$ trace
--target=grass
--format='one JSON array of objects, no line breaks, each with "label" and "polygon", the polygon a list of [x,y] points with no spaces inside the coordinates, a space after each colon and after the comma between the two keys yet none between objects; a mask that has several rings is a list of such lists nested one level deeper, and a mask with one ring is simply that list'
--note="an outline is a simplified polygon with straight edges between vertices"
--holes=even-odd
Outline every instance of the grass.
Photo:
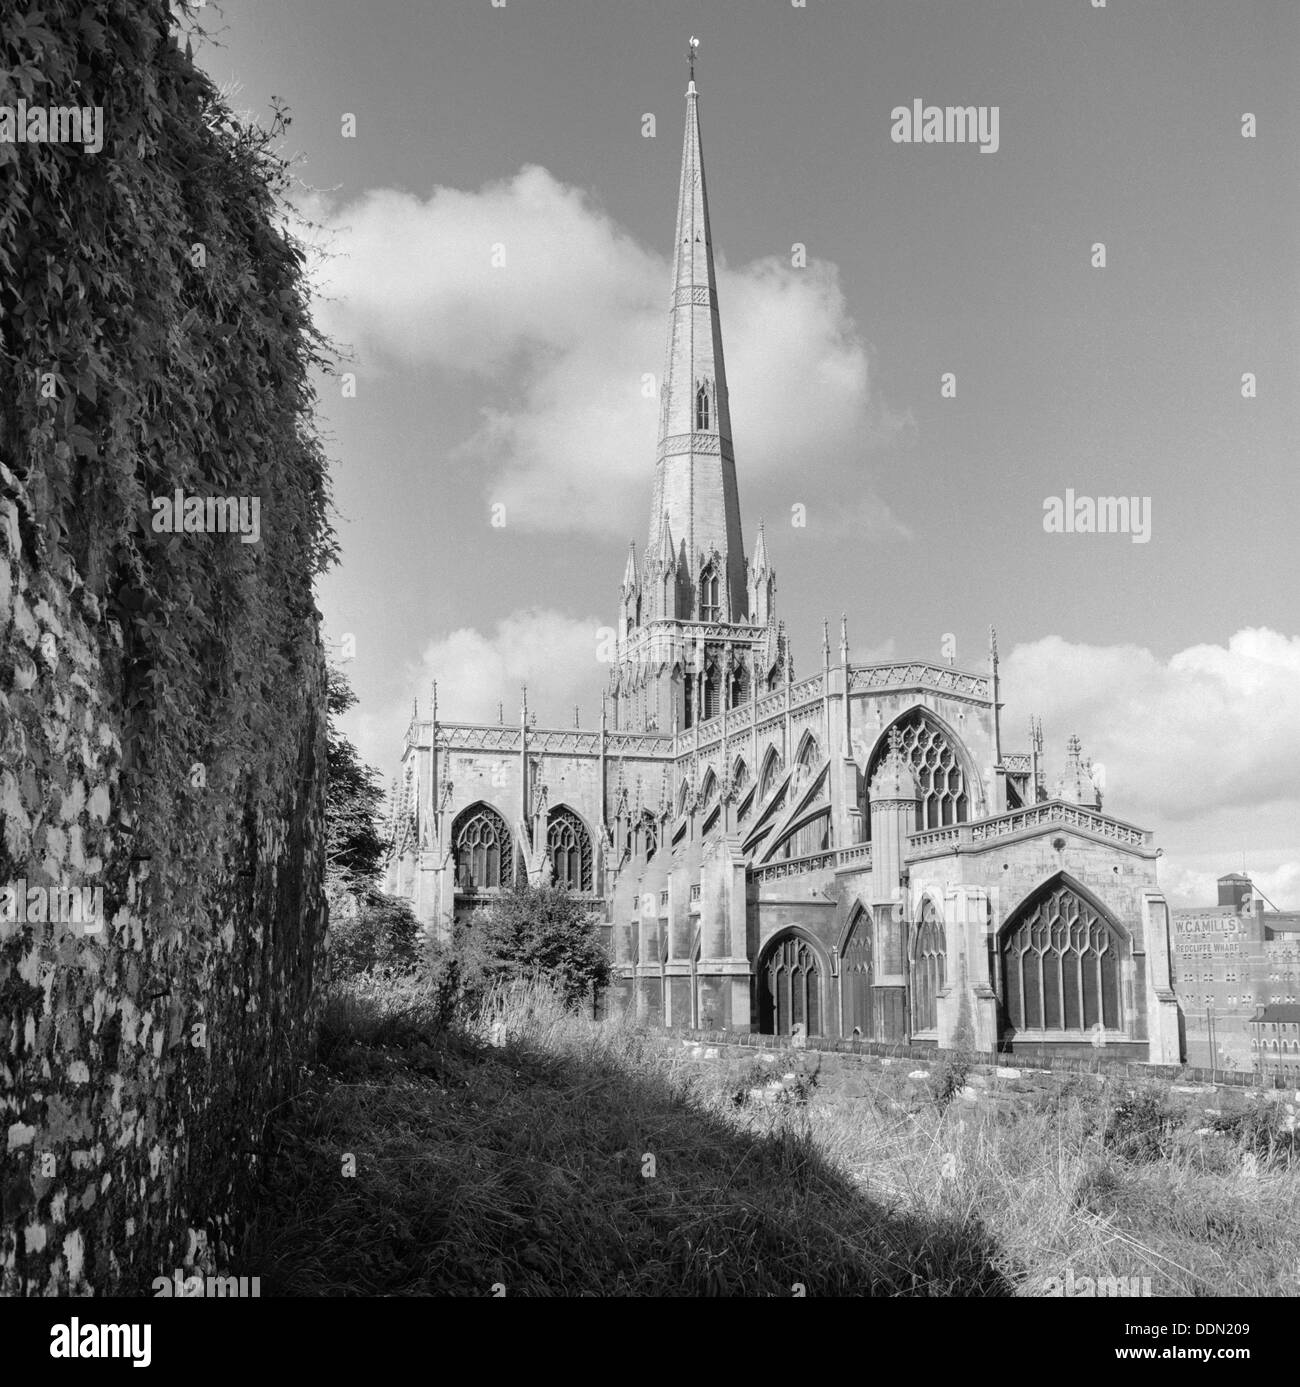
[{"label": "grass", "polygon": [[415,981],[361,982],[339,989],[327,1007],[317,1066],[279,1124],[260,1206],[238,1259],[243,1273],[261,1276],[265,1294],[320,1296],[537,1295],[1006,1295],[1039,1293],[1046,1277],[1150,1276],[1154,1295],[1294,1295],[1300,1292],[1300,1161],[1277,1104],[1212,1114],[1160,1087],[1125,1090],[1091,1077],[998,1079],[938,1066],[927,1078],[909,1078],[909,1068],[843,1056],[706,1054],[616,1019],[598,1022],[568,1013],[540,987],[495,992],[474,1014],[450,1023],[446,999]]}]

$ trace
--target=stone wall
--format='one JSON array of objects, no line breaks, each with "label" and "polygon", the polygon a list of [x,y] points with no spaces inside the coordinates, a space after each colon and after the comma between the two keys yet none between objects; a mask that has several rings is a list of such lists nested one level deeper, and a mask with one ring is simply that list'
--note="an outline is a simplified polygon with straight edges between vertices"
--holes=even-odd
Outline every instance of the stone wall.
[{"label": "stone wall", "polygon": [[[0,29],[0,62],[29,104],[95,103],[105,110],[103,149],[39,143],[0,148],[0,744],[0,1295],[141,1293],[155,1276],[229,1261],[268,1113],[289,1094],[315,1034],[315,978],[324,929],[325,679],[312,582],[331,557],[325,465],[311,427],[310,373],[320,365],[296,251],[277,228],[274,161],[256,132],[243,132],[174,41],[163,0],[48,0],[43,24]],[[151,498],[189,495],[259,498],[260,535],[157,532]]]}]

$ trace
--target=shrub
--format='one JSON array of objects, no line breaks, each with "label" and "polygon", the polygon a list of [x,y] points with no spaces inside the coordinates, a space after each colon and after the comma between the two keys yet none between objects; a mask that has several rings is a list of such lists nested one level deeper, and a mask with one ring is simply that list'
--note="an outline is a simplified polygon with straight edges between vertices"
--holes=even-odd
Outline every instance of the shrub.
[{"label": "shrub", "polygon": [[958,1095],[966,1084],[971,1068],[971,1060],[965,1052],[955,1051],[942,1051],[940,1060],[933,1066],[932,1073],[936,1103],[942,1111],[952,1099]]},{"label": "shrub", "polygon": [[1295,1130],[1286,1128],[1286,1118],[1279,1104],[1256,1104],[1237,1112],[1221,1114],[1213,1119],[1212,1126],[1236,1143],[1243,1154],[1254,1156],[1259,1166],[1265,1169],[1285,1168],[1300,1160],[1300,1143]]},{"label": "shrub", "polygon": [[466,922],[457,922],[450,946],[431,946],[427,959],[434,974],[449,981],[465,1005],[476,1005],[496,983],[515,978],[537,978],[558,988],[570,1010],[609,985],[613,964],[599,934],[598,919],[585,904],[559,886],[521,884],[475,912]]},{"label": "shrub", "polygon": [[335,979],[366,973],[404,973],[413,971],[418,961],[419,925],[407,902],[370,887],[356,894],[346,891],[332,895],[329,934],[330,978]]},{"label": "shrub", "polygon": [[1137,1165],[1166,1158],[1172,1153],[1174,1133],[1178,1124],[1178,1113],[1169,1106],[1166,1096],[1159,1089],[1151,1088],[1132,1092],[1118,1103],[1111,1114],[1104,1131],[1103,1145],[1121,1159]]}]

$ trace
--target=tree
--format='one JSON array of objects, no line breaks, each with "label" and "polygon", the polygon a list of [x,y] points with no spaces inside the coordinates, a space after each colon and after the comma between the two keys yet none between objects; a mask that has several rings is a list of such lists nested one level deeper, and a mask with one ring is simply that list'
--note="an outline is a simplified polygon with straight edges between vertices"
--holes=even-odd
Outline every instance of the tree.
[{"label": "tree", "polygon": [[389,846],[380,831],[378,816],[384,797],[378,772],[362,761],[354,745],[338,729],[334,720],[358,702],[342,671],[332,666],[328,673],[328,710],[330,721],[328,736],[327,843],[327,874],[355,894],[377,884]]},{"label": "tree", "polygon": [[378,883],[390,845],[380,827],[379,813],[384,798],[378,772],[366,763],[333,721],[358,702],[343,672],[331,666],[328,676],[328,778],[326,802],[327,857],[326,862],[326,894],[330,912],[330,972],[333,977],[376,971],[407,971],[418,962],[419,925],[407,902],[380,891]]},{"label": "tree", "polygon": [[561,886],[521,883],[474,912],[467,924],[456,929],[451,956],[463,986],[470,992],[499,977],[539,975],[559,987],[568,1005],[575,1008],[589,995],[606,987],[612,976],[612,962],[599,934],[598,916]]}]

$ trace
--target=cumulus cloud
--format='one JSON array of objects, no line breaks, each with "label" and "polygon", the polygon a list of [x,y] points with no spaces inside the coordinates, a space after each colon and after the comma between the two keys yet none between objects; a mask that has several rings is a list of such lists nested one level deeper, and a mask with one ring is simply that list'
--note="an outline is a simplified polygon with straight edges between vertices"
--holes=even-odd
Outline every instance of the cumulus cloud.
[{"label": "cumulus cloud", "polygon": [[1138,646],[1101,647],[1073,644],[1055,636],[1017,647],[1003,666],[1011,727],[1022,725],[1029,711],[1040,714],[1058,742],[1077,731],[1088,753],[1106,765],[1109,797],[1144,813],[1157,811],[1167,819],[1191,818],[1211,807],[1258,805],[1297,798],[1295,768],[1300,760],[1300,639],[1265,629],[1245,629],[1232,636],[1227,646],[1197,645],[1177,653],[1165,662]]},{"label": "cumulus cloud", "polygon": [[1238,631],[1225,645],[1197,644],[1162,660],[1145,648],[1129,645],[1103,647],[1074,644],[1056,636],[1017,646],[1003,664],[1005,697],[1004,744],[1016,751],[1028,738],[1017,735],[1031,712],[1043,717],[1048,740],[1049,789],[1061,766],[1065,738],[1077,732],[1088,754],[1105,766],[1106,811],[1155,829],[1166,854],[1161,881],[1176,899],[1214,902],[1214,878],[1240,864],[1240,851],[1249,853],[1248,867],[1266,892],[1284,909],[1300,895],[1300,793],[1294,772],[1300,758],[1300,639],[1260,627]]},{"label": "cumulus cloud", "polygon": [[[453,460],[480,467],[491,495],[521,528],[584,530],[605,535],[615,526],[640,532],[659,409],[644,380],[663,371],[670,268],[664,256],[641,246],[580,190],[564,185],[541,167],[528,166],[512,178],[469,191],[438,187],[426,198],[383,189],[337,209],[317,201],[308,211],[324,224],[331,255],[318,266],[319,318],[328,332],[356,348],[360,370],[439,371],[474,384],[482,396],[480,427],[453,451]],[[869,484],[869,451],[907,431],[910,420],[893,415],[874,394],[869,351],[848,311],[834,265],[820,262],[798,271],[778,259],[764,259],[734,270],[720,262],[719,283],[738,469],[749,485],[815,470],[826,489],[861,498],[879,534],[901,531]]]},{"label": "cumulus cloud", "polygon": [[599,717],[598,698],[607,681],[609,667],[598,659],[602,631],[608,631],[608,622],[575,619],[550,609],[517,610],[498,622],[491,634],[464,627],[428,644],[422,657],[423,688],[434,678],[438,681],[439,716],[446,721],[497,722],[499,700],[507,698],[503,714],[508,723],[518,722],[520,684],[528,684],[530,711],[537,712],[539,725],[571,727],[573,705],[579,705],[583,726],[596,727]]}]

